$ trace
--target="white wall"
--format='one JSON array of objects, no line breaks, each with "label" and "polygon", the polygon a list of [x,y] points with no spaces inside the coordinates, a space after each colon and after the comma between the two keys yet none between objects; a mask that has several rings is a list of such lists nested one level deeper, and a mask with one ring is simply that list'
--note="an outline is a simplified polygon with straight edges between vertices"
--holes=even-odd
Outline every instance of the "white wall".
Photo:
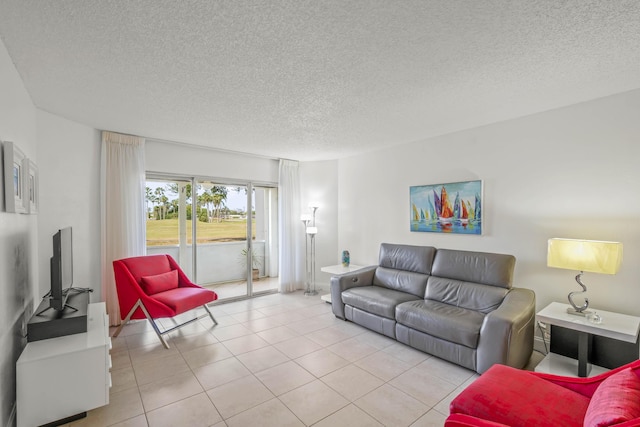
[{"label": "white wall", "polygon": [[40,282],[40,295],[44,295],[50,288],[50,271],[49,260],[52,254],[52,237],[59,229],[69,226],[73,228],[73,270],[74,286],[92,288],[91,302],[101,301],[101,233],[100,214],[100,132],[94,129],[43,111],[38,110],[37,122],[38,155],[42,160],[39,165],[40,187],[40,205],[38,217],[38,251]]},{"label": "white wall", "polygon": [[[550,237],[561,237],[621,241],[624,245],[624,260],[620,272],[613,276],[586,273],[583,279],[589,288],[589,297],[593,307],[640,316],[640,262],[640,214],[640,90],[518,119],[340,160],[337,184],[333,189],[338,195],[338,248],[350,249],[353,264],[377,264],[379,244],[383,242],[428,245],[443,248],[509,253],[517,256],[515,285],[536,291],[538,310],[552,301],[565,301],[568,292],[580,289],[574,280],[575,271],[546,268],[546,244]],[[477,179],[484,181],[484,236],[447,235],[409,232],[409,186],[433,184]],[[317,182],[307,183],[303,193],[326,188],[325,176],[317,176]],[[336,257],[336,247],[322,247],[322,258]]]},{"label": "white wall", "polygon": [[[5,212],[4,198],[0,196],[0,266],[0,426],[10,425],[15,416],[15,364],[25,344],[23,337],[26,332],[24,326],[33,312],[33,305],[38,293],[37,244],[37,216]],[[3,44],[0,40],[0,111],[0,141],[13,141],[30,159],[39,164],[36,147],[36,110]],[[0,176],[0,183],[4,185],[4,180]],[[4,196],[4,191],[0,189],[0,195]]]},{"label": "white wall", "polygon": [[279,161],[277,160],[198,148],[192,146],[148,140],[145,145],[146,165],[147,171],[182,175],[229,179],[235,179],[243,182],[250,181],[265,183],[278,183],[278,175]]},{"label": "white wall", "polygon": [[25,344],[25,323],[50,286],[49,260],[52,250],[51,238],[57,229],[70,225],[74,231],[74,285],[96,289],[91,301],[99,301],[100,291],[99,134],[93,129],[36,109],[2,43],[0,44],[0,140],[14,142],[38,166],[40,195],[37,215],[24,215],[4,212],[4,200],[0,212],[0,308],[0,405],[1,425],[11,425],[15,400],[15,363]]}]

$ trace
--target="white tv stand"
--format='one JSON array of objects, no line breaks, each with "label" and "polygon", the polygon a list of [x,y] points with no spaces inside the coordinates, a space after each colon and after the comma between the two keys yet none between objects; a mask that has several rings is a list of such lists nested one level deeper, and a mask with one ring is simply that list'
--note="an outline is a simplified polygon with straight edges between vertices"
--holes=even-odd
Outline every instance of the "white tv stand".
[{"label": "white tv stand", "polygon": [[87,321],[87,332],[68,335],[28,343],[18,360],[16,365],[17,385],[17,427],[37,426],[84,414],[89,410],[109,404],[110,373],[111,361],[109,353],[111,342],[108,332],[108,320],[105,302],[88,304]]}]

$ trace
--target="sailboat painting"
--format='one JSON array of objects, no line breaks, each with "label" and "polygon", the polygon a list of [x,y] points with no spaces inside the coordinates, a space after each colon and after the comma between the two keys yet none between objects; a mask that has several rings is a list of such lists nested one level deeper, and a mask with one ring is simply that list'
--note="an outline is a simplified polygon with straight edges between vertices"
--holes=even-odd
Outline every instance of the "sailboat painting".
[{"label": "sailboat painting", "polygon": [[410,186],[410,230],[417,232],[429,232],[463,234],[482,235],[482,218],[483,214],[482,195],[482,180],[470,181],[430,185]]}]

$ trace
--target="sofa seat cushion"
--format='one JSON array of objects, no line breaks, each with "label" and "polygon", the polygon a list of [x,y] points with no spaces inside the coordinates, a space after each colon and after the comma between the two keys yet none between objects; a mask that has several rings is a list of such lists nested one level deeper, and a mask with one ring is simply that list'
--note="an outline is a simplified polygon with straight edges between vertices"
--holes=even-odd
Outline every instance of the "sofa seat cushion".
[{"label": "sofa seat cushion", "polygon": [[342,291],[342,297],[343,303],[362,310],[369,313],[391,319],[395,319],[395,308],[399,304],[414,300],[419,300],[416,296],[403,292],[378,286],[365,286],[361,287],[356,287]]},{"label": "sofa seat cushion", "polygon": [[179,314],[211,302],[216,299],[216,294],[209,289],[192,287],[180,287],[178,288],[158,293],[153,295],[154,299],[159,301],[171,308],[176,314]]},{"label": "sofa seat cushion", "polygon": [[476,417],[480,419],[504,424],[509,426],[582,427],[584,417],[590,401],[587,397],[524,371],[497,364],[490,368],[456,397],[450,404],[450,413],[464,414]]},{"label": "sofa seat cushion", "polygon": [[476,349],[484,317],[483,313],[431,300],[417,300],[403,303],[397,306],[395,317],[397,322],[401,324],[429,335],[471,348]]}]

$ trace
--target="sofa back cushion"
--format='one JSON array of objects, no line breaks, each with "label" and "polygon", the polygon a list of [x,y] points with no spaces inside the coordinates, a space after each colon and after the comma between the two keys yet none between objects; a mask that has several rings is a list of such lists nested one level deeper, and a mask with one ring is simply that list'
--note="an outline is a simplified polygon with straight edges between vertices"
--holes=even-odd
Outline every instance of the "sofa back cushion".
[{"label": "sofa back cushion", "polygon": [[416,246],[382,243],[380,248],[379,261],[379,267],[376,269],[373,281],[374,285],[409,293],[421,298],[424,297],[428,276],[431,270],[436,249],[432,247],[424,246]]},{"label": "sofa back cushion", "polygon": [[142,277],[147,276],[151,276],[169,272],[173,270],[172,269],[167,255],[161,254],[159,255],[151,255],[127,258],[119,261],[125,264],[127,268],[138,284],[141,284]]},{"label": "sofa back cushion", "polygon": [[434,247],[424,246],[417,246],[383,243],[380,248],[379,257],[379,266],[398,270],[402,270],[430,275],[436,250]]},{"label": "sofa back cushion", "polygon": [[424,274],[407,271],[393,269],[382,267],[378,267],[375,272],[373,280],[373,285],[408,293],[414,295],[419,298],[424,298],[425,291],[427,284],[428,275]]},{"label": "sofa back cushion", "polygon": [[428,279],[425,295],[425,299],[436,301],[462,308],[481,312],[486,314],[496,309],[502,302],[509,290],[505,288],[468,282],[453,279],[431,276]]},{"label": "sofa back cushion", "polygon": [[434,259],[431,271],[431,275],[443,278],[453,279],[464,282],[470,282],[509,289],[512,287],[512,282],[515,263],[515,259],[512,255],[443,249],[438,249]]}]

